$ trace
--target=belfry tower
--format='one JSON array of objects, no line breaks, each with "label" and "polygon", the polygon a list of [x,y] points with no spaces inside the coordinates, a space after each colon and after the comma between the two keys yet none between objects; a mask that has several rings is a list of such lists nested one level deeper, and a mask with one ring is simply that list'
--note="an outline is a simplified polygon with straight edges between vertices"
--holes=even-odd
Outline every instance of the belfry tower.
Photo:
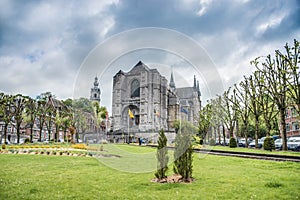
[{"label": "belfry tower", "polygon": [[91,88],[91,92],[89,93],[91,93],[90,100],[93,101],[97,101],[100,105],[100,99],[101,91],[99,86],[99,82],[97,77],[96,75],[94,82],[94,86],[95,87]]}]

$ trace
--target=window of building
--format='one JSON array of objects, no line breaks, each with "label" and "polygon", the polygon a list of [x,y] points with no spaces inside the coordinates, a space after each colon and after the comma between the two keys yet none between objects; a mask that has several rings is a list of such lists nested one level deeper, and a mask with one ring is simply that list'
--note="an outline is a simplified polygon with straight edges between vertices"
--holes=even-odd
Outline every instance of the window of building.
[{"label": "window of building", "polygon": [[295,108],[291,108],[291,113],[293,118],[294,117],[298,116],[297,111]]},{"label": "window of building", "polygon": [[139,81],[135,79],[135,80],[132,81],[131,86],[131,97],[140,97],[140,85]]},{"label": "window of building", "polygon": [[290,131],[290,126],[287,122],[286,127],[286,131]]},{"label": "window of building", "polygon": [[285,111],[285,118],[288,118],[289,116],[289,110],[287,108]]},{"label": "window of building", "polygon": [[299,123],[298,122],[294,122],[293,121],[292,126],[293,131],[295,131],[299,130]]}]

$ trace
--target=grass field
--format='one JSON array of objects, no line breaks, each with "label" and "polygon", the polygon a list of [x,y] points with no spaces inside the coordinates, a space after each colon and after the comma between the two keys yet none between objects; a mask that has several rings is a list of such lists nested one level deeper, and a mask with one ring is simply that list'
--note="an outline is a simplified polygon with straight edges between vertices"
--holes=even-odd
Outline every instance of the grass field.
[{"label": "grass field", "polygon": [[[120,171],[119,168],[130,168],[132,161],[136,169],[155,165],[153,158],[154,151],[150,148],[122,145],[113,146],[105,145],[104,148],[106,154],[117,155],[121,157],[105,157],[101,158],[60,156],[0,154],[0,199],[169,199],[177,199],[300,199],[300,187],[299,183],[300,173],[300,164],[298,163],[255,160],[231,157],[227,157],[208,155],[200,158],[198,154],[194,154],[194,168],[193,175],[196,181],[191,184],[161,184],[149,182],[154,177],[153,172],[141,173],[131,173]],[[139,159],[141,155],[147,155],[148,158],[139,162],[134,159],[130,160],[130,154]],[[119,165],[116,169],[106,164],[114,163]],[[170,166],[169,174],[172,174],[172,166]]]}]

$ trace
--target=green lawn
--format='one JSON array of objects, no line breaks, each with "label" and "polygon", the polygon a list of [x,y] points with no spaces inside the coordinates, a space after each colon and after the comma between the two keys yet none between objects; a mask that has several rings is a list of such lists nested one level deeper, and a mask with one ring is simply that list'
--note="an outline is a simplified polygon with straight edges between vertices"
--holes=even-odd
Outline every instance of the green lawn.
[{"label": "green lawn", "polygon": [[[101,158],[56,156],[36,155],[24,155],[0,154],[0,199],[169,199],[177,199],[300,199],[300,187],[299,183],[300,173],[300,164],[298,163],[255,160],[231,157],[227,157],[208,155],[204,157],[198,154],[194,154],[194,170],[193,175],[197,180],[191,184],[161,184],[149,182],[154,177],[153,172],[141,173],[130,173],[126,172],[130,167],[143,168],[145,171],[145,166],[155,166],[154,151],[150,148],[146,148],[124,145],[104,145],[104,153],[112,155],[117,155],[120,157],[105,157]],[[110,166],[111,162],[120,166],[114,167]],[[172,174],[172,166],[170,166],[169,174]],[[143,155],[146,158],[140,162],[136,161],[142,159]],[[120,171],[121,167],[126,170]]]}]

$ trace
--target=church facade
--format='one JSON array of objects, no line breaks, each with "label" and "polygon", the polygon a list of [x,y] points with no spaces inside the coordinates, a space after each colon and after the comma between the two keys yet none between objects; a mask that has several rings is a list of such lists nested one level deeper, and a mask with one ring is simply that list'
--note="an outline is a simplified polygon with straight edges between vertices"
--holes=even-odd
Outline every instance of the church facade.
[{"label": "church facade", "polygon": [[195,124],[196,125],[201,105],[200,96],[199,81],[196,85],[196,79],[194,78],[194,87],[176,88],[172,73],[169,84],[167,79],[159,73],[157,69],[151,69],[140,60],[130,71],[126,73],[121,70],[113,77],[112,104],[112,128],[114,132],[131,132],[135,133],[142,132],[153,132],[162,129],[170,131],[174,130],[173,125],[174,121],[179,120],[185,120]]}]

